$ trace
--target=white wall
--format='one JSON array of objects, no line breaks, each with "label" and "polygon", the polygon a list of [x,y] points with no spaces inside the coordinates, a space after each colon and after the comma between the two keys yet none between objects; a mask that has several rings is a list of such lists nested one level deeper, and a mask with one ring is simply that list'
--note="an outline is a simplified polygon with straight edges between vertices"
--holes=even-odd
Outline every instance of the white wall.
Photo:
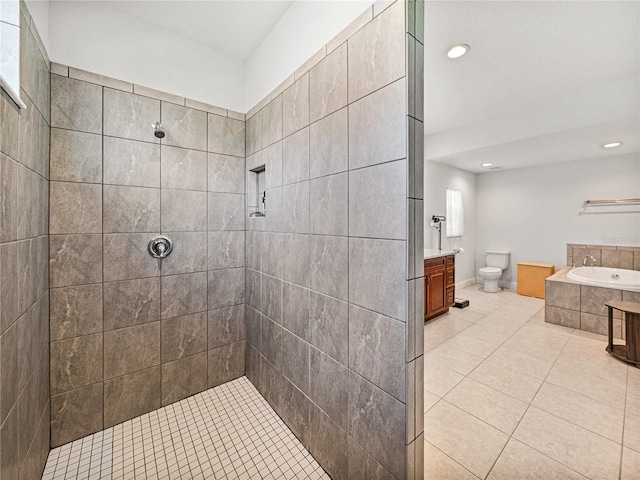
[{"label": "white wall", "polygon": [[49,36],[50,22],[50,5],[49,1],[43,0],[26,0],[27,7],[36,25],[37,31],[48,54],[50,51],[50,40]]},{"label": "white wall", "polygon": [[476,217],[476,174],[435,162],[425,160],[424,182],[425,186],[424,199],[425,229],[424,244],[426,248],[438,248],[438,230],[430,226],[432,215],[446,215],[446,192],[448,188],[462,191],[464,211],[464,233],[463,237],[446,238],[446,227],[442,227],[442,249],[449,250],[462,247],[465,252],[456,256],[455,282],[459,283],[476,277],[476,239],[478,228]]},{"label": "white wall", "polygon": [[476,256],[478,266],[484,266],[483,252],[487,249],[503,249],[511,251],[511,266],[503,276],[503,282],[515,282],[517,278],[516,263],[524,261],[540,262],[562,265],[566,265],[566,243],[587,244],[640,245],[640,206],[581,207],[585,200],[632,198],[640,198],[640,154],[630,154],[594,159],[560,163],[530,168],[483,173],[477,175],[477,207],[478,227]]},{"label": "white wall", "polygon": [[241,112],[245,112],[281,83],[332,38],[367,8],[375,0],[321,1],[295,1],[255,51],[244,61],[146,22],[95,2],[66,1],[46,2],[30,0],[30,9],[39,11],[35,16],[39,29],[47,7],[50,26],[43,27],[47,37],[45,43],[52,61],[146,86]]},{"label": "white wall", "polygon": [[52,61],[97,73],[245,113],[244,92],[244,63],[209,47],[94,2],[61,1],[50,3],[49,55]]},{"label": "white wall", "polygon": [[246,105],[247,110],[253,107],[269,93],[278,86],[308,59],[374,2],[374,0],[351,0],[325,1],[295,1],[267,36],[245,62]]}]

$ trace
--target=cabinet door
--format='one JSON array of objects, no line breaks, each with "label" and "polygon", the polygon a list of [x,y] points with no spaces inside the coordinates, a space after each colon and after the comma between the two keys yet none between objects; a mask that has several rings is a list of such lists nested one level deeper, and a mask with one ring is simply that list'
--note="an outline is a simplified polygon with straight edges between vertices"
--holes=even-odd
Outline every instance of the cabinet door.
[{"label": "cabinet door", "polygon": [[447,309],[446,286],[446,271],[443,269],[432,270],[427,273],[425,281],[426,281],[426,307],[425,316],[430,317]]}]

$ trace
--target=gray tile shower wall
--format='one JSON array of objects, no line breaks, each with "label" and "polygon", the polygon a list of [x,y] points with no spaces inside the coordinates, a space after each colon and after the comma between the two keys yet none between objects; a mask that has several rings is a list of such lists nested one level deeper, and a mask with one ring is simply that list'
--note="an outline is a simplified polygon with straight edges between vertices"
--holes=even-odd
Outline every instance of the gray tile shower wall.
[{"label": "gray tile shower wall", "polygon": [[49,96],[49,60],[27,8],[20,3],[20,65],[21,87],[20,96],[27,108],[20,111],[6,93],[0,89],[0,477],[4,479],[40,479],[49,450],[49,339],[48,224],[50,107]]},{"label": "gray tile shower wall", "polygon": [[[53,448],[148,412],[244,374],[245,327],[244,316],[245,263],[244,216],[244,115],[61,65],[55,64],[51,79],[52,104],[50,277],[51,281],[51,441]],[[147,253],[147,241],[160,232],[174,240],[174,252],[160,264]],[[152,122],[161,121],[167,135],[161,140],[155,137]]]},{"label": "gray tile shower wall", "polygon": [[423,458],[423,393],[422,167],[423,109],[422,2],[396,0],[372,5],[349,27],[247,114],[246,216],[254,202],[256,175],[250,171],[264,164],[267,196],[266,218],[248,218],[246,249],[246,375],[334,480],[371,478],[422,479]]}]

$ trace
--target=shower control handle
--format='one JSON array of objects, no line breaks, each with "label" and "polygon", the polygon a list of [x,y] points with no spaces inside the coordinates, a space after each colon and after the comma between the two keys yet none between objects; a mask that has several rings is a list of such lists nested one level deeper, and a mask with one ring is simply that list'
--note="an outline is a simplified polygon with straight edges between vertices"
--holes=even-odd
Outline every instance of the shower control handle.
[{"label": "shower control handle", "polygon": [[173,246],[173,242],[169,237],[160,235],[162,236],[157,236],[151,239],[148,244],[148,252],[152,257],[160,259],[165,258],[172,252]]}]

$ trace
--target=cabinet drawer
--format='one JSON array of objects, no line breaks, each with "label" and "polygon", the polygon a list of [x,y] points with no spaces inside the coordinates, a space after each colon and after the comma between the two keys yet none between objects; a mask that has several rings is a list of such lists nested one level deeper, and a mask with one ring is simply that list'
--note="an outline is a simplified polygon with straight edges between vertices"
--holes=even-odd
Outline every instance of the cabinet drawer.
[{"label": "cabinet drawer", "polygon": [[455,301],[455,289],[454,287],[450,287],[448,288],[447,289],[447,299],[446,297],[447,303],[447,307],[452,307]]},{"label": "cabinet drawer", "polygon": [[446,273],[446,282],[447,286],[451,286],[454,285],[455,281],[455,270],[451,268],[447,268]]},{"label": "cabinet drawer", "polygon": [[429,268],[440,266],[442,266],[446,264],[446,258],[444,257],[438,257],[436,258],[428,259],[424,260],[424,266],[425,270]]},{"label": "cabinet drawer", "polygon": [[454,265],[455,263],[455,257],[454,255],[450,255],[446,257],[446,261],[447,265]]}]

